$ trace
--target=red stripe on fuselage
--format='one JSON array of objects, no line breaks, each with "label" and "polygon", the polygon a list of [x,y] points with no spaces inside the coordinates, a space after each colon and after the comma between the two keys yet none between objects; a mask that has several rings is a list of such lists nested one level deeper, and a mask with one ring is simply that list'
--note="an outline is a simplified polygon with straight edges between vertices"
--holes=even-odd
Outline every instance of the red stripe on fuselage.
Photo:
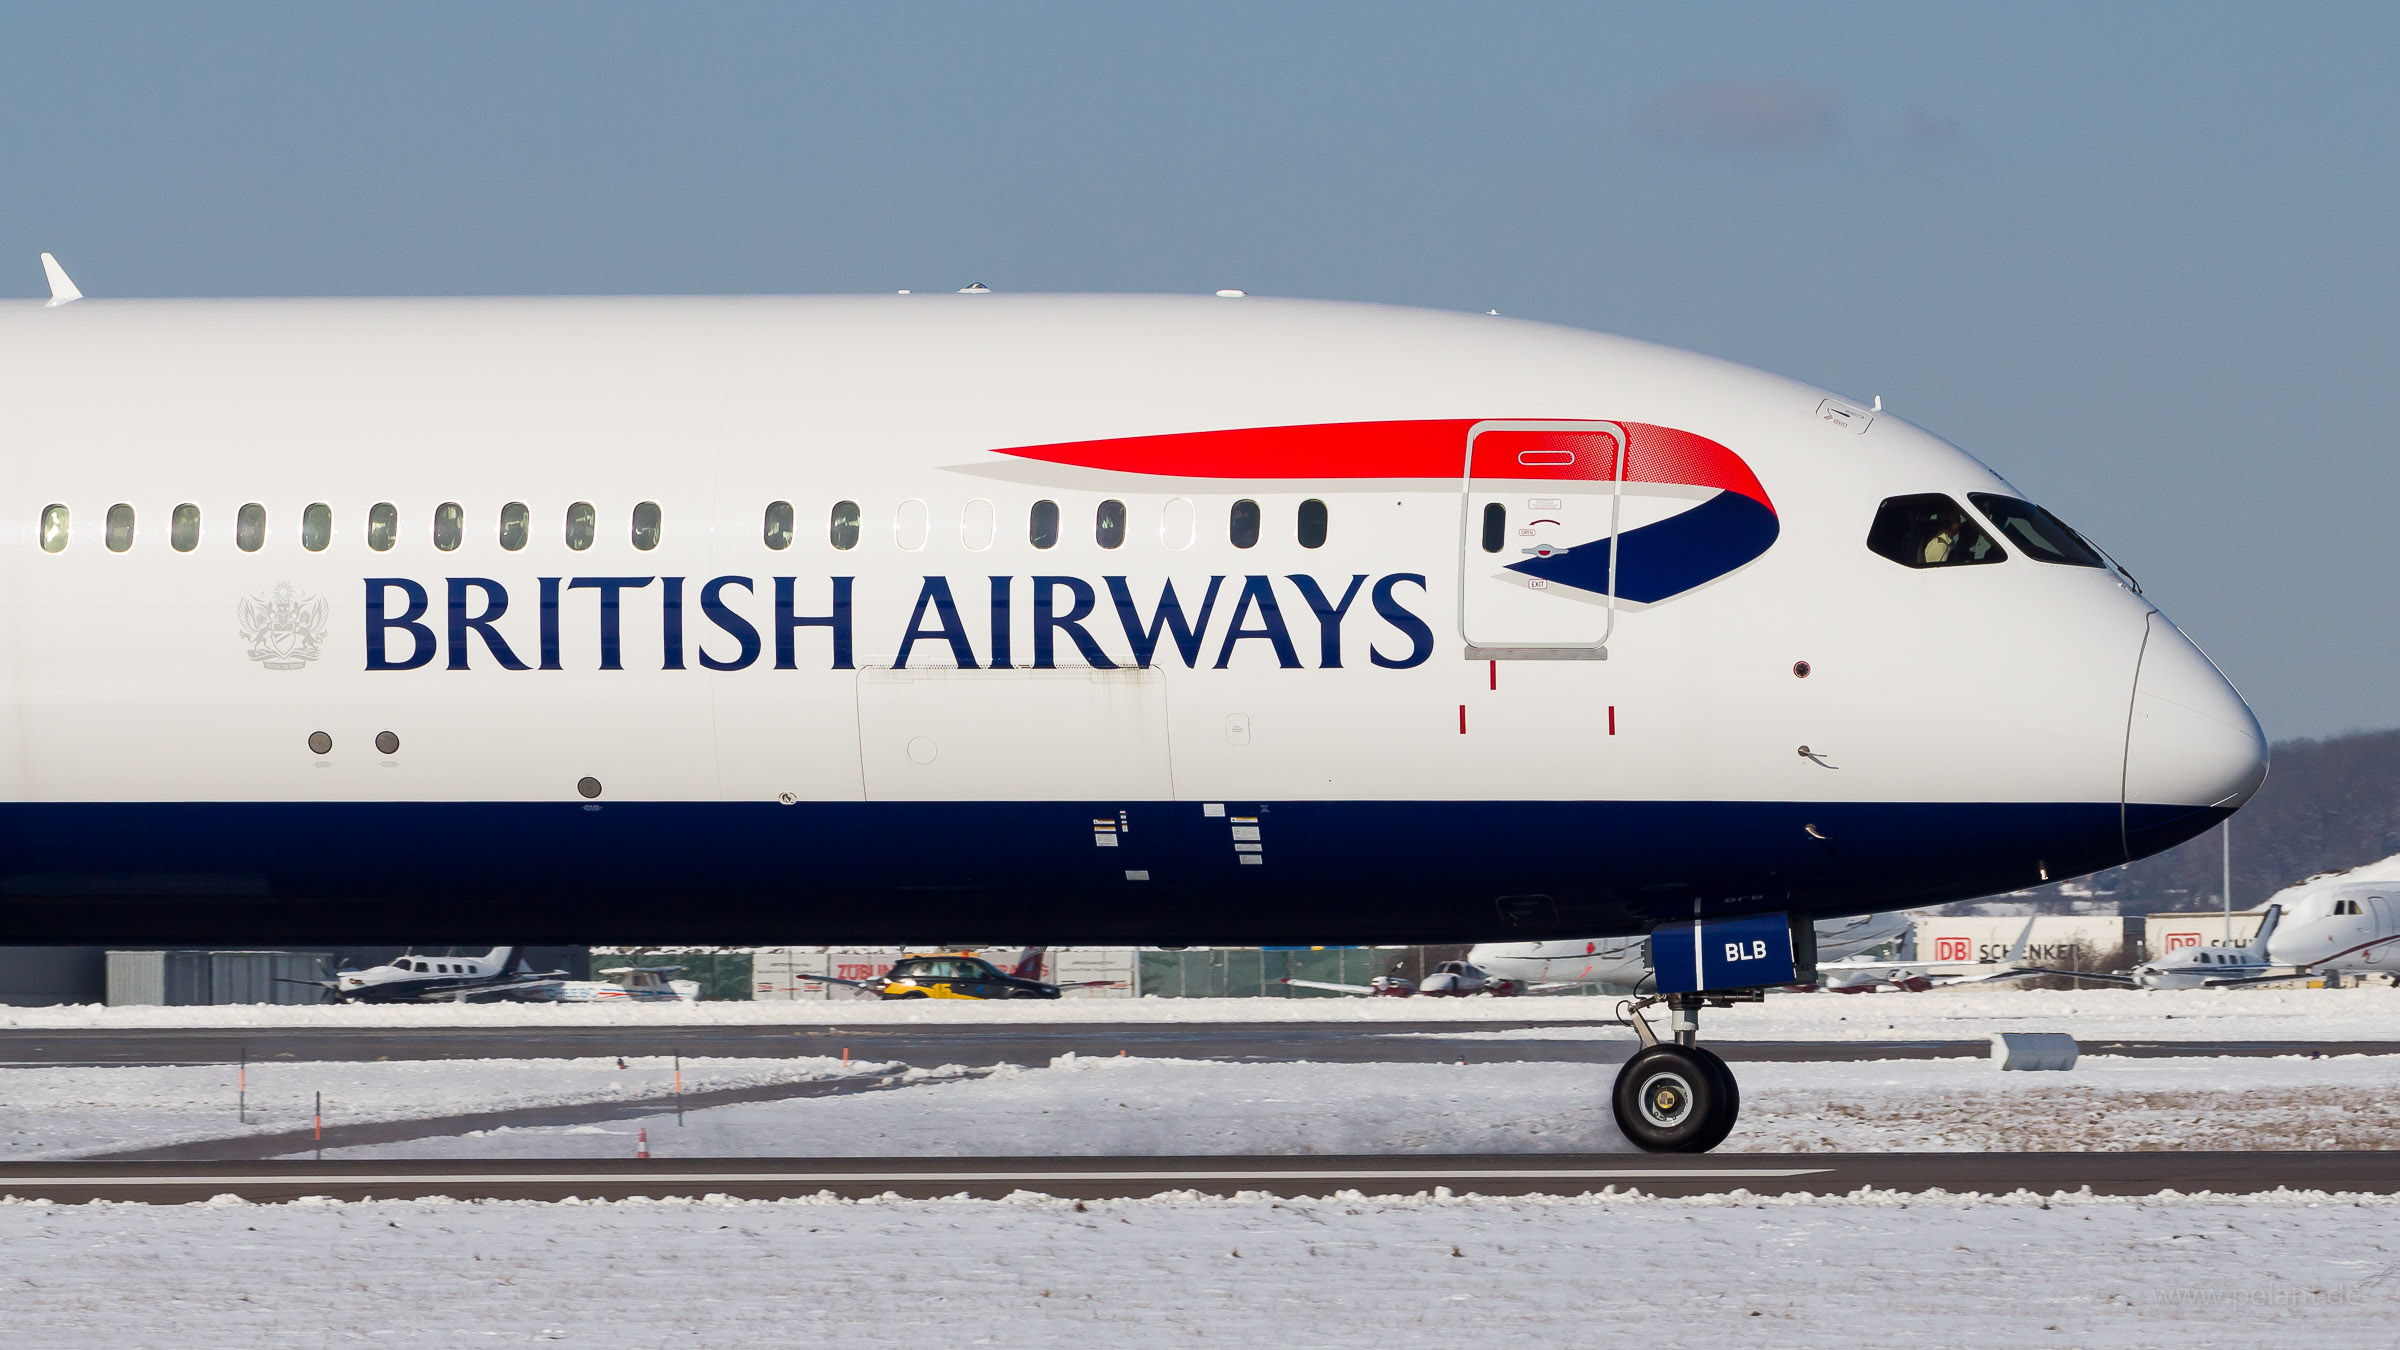
[{"label": "red stripe on fuselage", "polygon": [[[1236,480],[1458,478],[1464,473],[1467,431],[1483,418],[1320,424],[1178,433],[1007,448],[996,452],[1014,457],[1133,474]],[[1601,432],[1554,431],[1492,431],[1477,439],[1476,477],[1528,481],[1612,481],[1616,472],[1613,438]],[[1620,422],[1628,438],[1625,481],[1699,486],[1733,491],[1774,508],[1751,468],[1726,446],[1692,433],[1648,424]]]}]

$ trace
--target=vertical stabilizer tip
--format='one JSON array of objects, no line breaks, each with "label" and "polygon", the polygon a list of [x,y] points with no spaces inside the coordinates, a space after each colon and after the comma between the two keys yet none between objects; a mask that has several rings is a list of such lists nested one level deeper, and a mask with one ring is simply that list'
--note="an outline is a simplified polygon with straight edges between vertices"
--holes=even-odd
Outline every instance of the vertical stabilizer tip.
[{"label": "vertical stabilizer tip", "polygon": [[82,294],[53,255],[44,251],[40,256],[51,292],[47,307],[57,307],[83,298]]}]

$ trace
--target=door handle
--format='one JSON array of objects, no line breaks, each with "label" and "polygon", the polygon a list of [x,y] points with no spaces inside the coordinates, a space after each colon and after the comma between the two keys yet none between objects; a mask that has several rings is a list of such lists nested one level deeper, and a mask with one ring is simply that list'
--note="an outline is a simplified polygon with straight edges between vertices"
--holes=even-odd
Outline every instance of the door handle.
[{"label": "door handle", "polygon": [[1521,553],[1539,558],[1565,555],[1571,551],[1568,547],[1549,544],[1546,543],[1522,548]]}]

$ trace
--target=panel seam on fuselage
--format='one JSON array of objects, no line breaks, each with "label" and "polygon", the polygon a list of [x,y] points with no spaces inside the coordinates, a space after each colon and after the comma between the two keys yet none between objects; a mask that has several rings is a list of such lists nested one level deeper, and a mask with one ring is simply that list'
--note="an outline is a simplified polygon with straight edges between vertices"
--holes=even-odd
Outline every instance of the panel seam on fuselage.
[{"label": "panel seam on fuselage", "polygon": [[2119,798],[2121,847],[2127,861],[2134,860],[2130,848],[2127,801],[2129,790],[2129,775],[2131,740],[2143,666],[2152,624],[2156,613],[2145,614],[2142,636],[2128,698],[2128,709],[2125,727],[2124,747],[2120,763],[2120,789]]}]

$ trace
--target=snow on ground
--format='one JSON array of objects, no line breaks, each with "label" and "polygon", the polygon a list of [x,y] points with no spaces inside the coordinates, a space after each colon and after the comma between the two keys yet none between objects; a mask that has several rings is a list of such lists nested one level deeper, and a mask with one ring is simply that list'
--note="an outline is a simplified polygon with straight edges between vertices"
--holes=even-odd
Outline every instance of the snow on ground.
[{"label": "snow on ground", "polygon": [[1769,1343],[1972,1346],[2247,1347],[2271,1340],[2320,1347],[2391,1347],[2400,1320],[2400,1206],[2392,1198],[2288,1194],[2240,1199],[1962,1198],[1928,1195],[1776,1199],[1551,1198],[1015,1200],[541,1203],[445,1201],[184,1206],[0,1204],[11,1337],[29,1343],[116,1347],[581,1344],[608,1346],[791,1344],[1394,1346],[1629,1344],[1663,1347]]},{"label": "snow on ground", "polygon": [[[654,1156],[933,1156],[1593,1152],[1628,1151],[1607,1101],[1613,1069],[1565,1064],[1250,1064],[1063,1056],[1048,1066],[874,1094],[739,1104],[689,1112],[679,1128],[670,1114],[578,1127],[512,1128],[327,1152],[343,1158],[629,1157],[641,1129]],[[1980,1059],[1740,1064],[1743,1112],[1726,1151],[2400,1148],[2400,1056],[2325,1057],[2086,1058],[2070,1073],[2002,1073]]]},{"label": "snow on ground", "polygon": [[[669,1057],[633,1057],[620,1069],[616,1058],[367,1062],[253,1062],[248,1068],[247,1125],[237,1117],[237,1066],[0,1067],[0,1161],[63,1157],[218,1137],[309,1128],[317,1094],[322,1092],[327,1125],[397,1120],[519,1107],[648,1098],[672,1092],[675,1070]],[[895,1068],[820,1058],[685,1058],[681,1072],[685,1092],[807,1081]]]},{"label": "snow on ground", "polygon": [[[1350,1022],[1425,1031],[1426,1025],[1531,1020],[1613,1022],[1619,997],[1542,996],[1498,999],[1379,998],[1117,999],[987,1002],[957,1000],[740,1002],[685,1004],[488,1004],[280,1006],[0,1008],[0,1029],[253,1027],[543,1027],[764,1025],[814,1027],[1155,1023]],[[1776,993],[1763,1004],[1705,1013],[1704,1038],[1773,1039],[1976,1039],[1993,1030],[2062,1030],[2090,1038],[2358,1040],[2400,1038],[2400,988],[2035,991],[1998,987],[1857,995]]]}]

